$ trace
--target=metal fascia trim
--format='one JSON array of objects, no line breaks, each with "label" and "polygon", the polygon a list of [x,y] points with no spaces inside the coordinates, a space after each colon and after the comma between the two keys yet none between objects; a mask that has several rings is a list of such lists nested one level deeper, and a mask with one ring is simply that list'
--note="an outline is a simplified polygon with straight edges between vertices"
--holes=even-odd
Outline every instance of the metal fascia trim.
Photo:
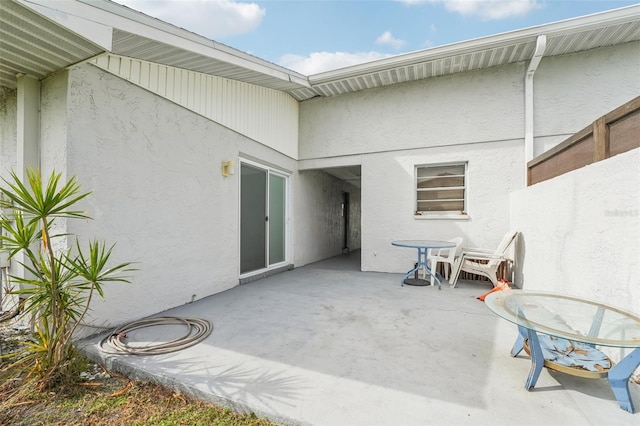
[{"label": "metal fascia trim", "polygon": [[[19,4],[48,20],[62,27],[106,51],[111,51],[113,40],[113,28],[109,26],[84,17],[79,13],[73,2],[41,2],[25,0],[14,0]],[[70,7],[60,7],[58,6],[72,6]]]}]

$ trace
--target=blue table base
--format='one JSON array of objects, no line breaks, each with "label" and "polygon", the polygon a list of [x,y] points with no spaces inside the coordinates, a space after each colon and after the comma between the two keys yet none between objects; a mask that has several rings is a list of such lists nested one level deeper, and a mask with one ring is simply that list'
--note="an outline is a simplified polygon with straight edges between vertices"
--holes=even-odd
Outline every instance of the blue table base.
[{"label": "blue table base", "polygon": [[[608,371],[607,376],[610,385],[616,399],[622,409],[630,413],[635,412],[628,385],[629,379],[637,367],[640,366],[640,348],[636,348]],[[544,365],[545,360],[538,337],[537,332],[518,325],[519,334],[511,351],[511,356],[516,357],[524,348],[525,339],[528,340],[532,364],[525,386],[525,390],[531,390],[535,385],[542,369]]]},{"label": "blue table base", "polygon": [[418,247],[418,261],[416,267],[411,270],[404,275],[401,280],[402,287],[405,283],[405,280],[415,273],[421,268],[428,272],[432,276],[433,276],[438,285],[438,289],[441,290],[441,283],[437,276],[432,272],[428,266],[427,260],[428,248]]}]

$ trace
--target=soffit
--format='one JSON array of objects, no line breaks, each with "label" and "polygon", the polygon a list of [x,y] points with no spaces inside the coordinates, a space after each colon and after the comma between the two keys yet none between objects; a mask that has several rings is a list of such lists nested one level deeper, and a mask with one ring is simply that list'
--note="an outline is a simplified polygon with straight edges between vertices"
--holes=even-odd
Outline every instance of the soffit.
[{"label": "soffit", "polygon": [[593,23],[585,22],[583,26],[576,22],[570,28],[564,28],[560,25],[543,26],[526,30],[420,51],[334,71],[308,76],[312,89],[301,89],[290,92],[296,99],[315,96],[329,97],[384,86],[505,65],[530,60],[536,47],[536,40],[539,35],[546,35],[546,44],[545,57],[575,53],[592,49],[640,40],[640,8],[635,7],[635,14],[610,22]]},{"label": "soffit", "polygon": [[[162,64],[240,81],[276,90],[287,91],[307,86],[306,77],[291,71],[215,42],[210,42],[216,51],[223,53],[228,56],[227,60],[218,59],[211,56],[154,40],[124,31],[115,29],[114,32],[112,53],[120,55]],[[244,62],[244,64],[238,64],[233,62]]]},{"label": "soffit", "polygon": [[47,2],[43,0],[0,0],[0,87],[14,91],[17,86],[17,74],[29,74],[41,79],[57,71],[107,52],[155,62],[245,82],[276,90],[286,91],[308,87],[308,82],[305,76],[148,16],[113,2],[100,0],[69,2]]},{"label": "soffit", "polygon": [[0,0],[0,86],[13,91],[16,87],[16,73],[29,74],[41,79],[61,69],[102,52],[102,48],[63,27],[12,1]]}]

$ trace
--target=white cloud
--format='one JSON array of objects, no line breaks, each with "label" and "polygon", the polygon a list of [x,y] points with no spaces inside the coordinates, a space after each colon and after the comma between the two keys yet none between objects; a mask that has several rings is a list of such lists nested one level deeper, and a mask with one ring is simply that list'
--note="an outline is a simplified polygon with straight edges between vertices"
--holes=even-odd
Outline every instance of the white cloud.
[{"label": "white cloud", "polygon": [[306,57],[292,54],[284,55],[278,62],[278,64],[285,67],[305,75],[312,75],[326,71],[333,70],[376,60],[391,56],[377,52],[364,52],[358,53],[336,52],[315,52]]},{"label": "white cloud", "polygon": [[375,40],[375,43],[379,45],[389,45],[395,49],[399,49],[407,43],[403,40],[394,38],[390,31],[386,31]]},{"label": "white cloud", "polygon": [[425,3],[442,3],[447,10],[458,13],[462,15],[477,16],[486,20],[497,20],[517,16],[523,16],[536,9],[543,7],[541,0],[396,0],[409,5]]},{"label": "white cloud", "polygon": [[114,0],[138,11],[206,37],[212,39],[247,33],[257,29],[265,15],[265,10],[255,3],[241,3],[231,0],[184,0],[180,1],[172,0]]}]

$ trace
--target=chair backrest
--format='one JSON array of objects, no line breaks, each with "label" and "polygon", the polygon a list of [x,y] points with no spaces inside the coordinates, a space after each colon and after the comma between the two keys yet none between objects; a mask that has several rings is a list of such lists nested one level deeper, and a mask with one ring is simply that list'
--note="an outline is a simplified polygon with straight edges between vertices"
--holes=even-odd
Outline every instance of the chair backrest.
[{"label": "chair backrest", "polygon": [[[518,234],[518,231],[510,231],[505,235],[500,243],[497,248],[494,254],[498,256],[504,256],[511,245],[515,240]],[[498,260],[493,260],[489,263],[498,263]]]},{"label": "chair backrest", "polygon": [[456,244],[455,248],[449,249],[448,257],[452,262],[456,257],[460,256],[462,249],[463,238],[461,237],[457,237],[449,240],[448,241]]},{"label": "chair backrest", "polygon": [[456,244],[455,247],[449,248],[437,249],[433,251],[433,254],[439,256],[448,260],[453,264],[454,259],[459,256],[462,250],[462,246],[463,238],[461,237],[457,237],[445,241],[451,242]]}]

